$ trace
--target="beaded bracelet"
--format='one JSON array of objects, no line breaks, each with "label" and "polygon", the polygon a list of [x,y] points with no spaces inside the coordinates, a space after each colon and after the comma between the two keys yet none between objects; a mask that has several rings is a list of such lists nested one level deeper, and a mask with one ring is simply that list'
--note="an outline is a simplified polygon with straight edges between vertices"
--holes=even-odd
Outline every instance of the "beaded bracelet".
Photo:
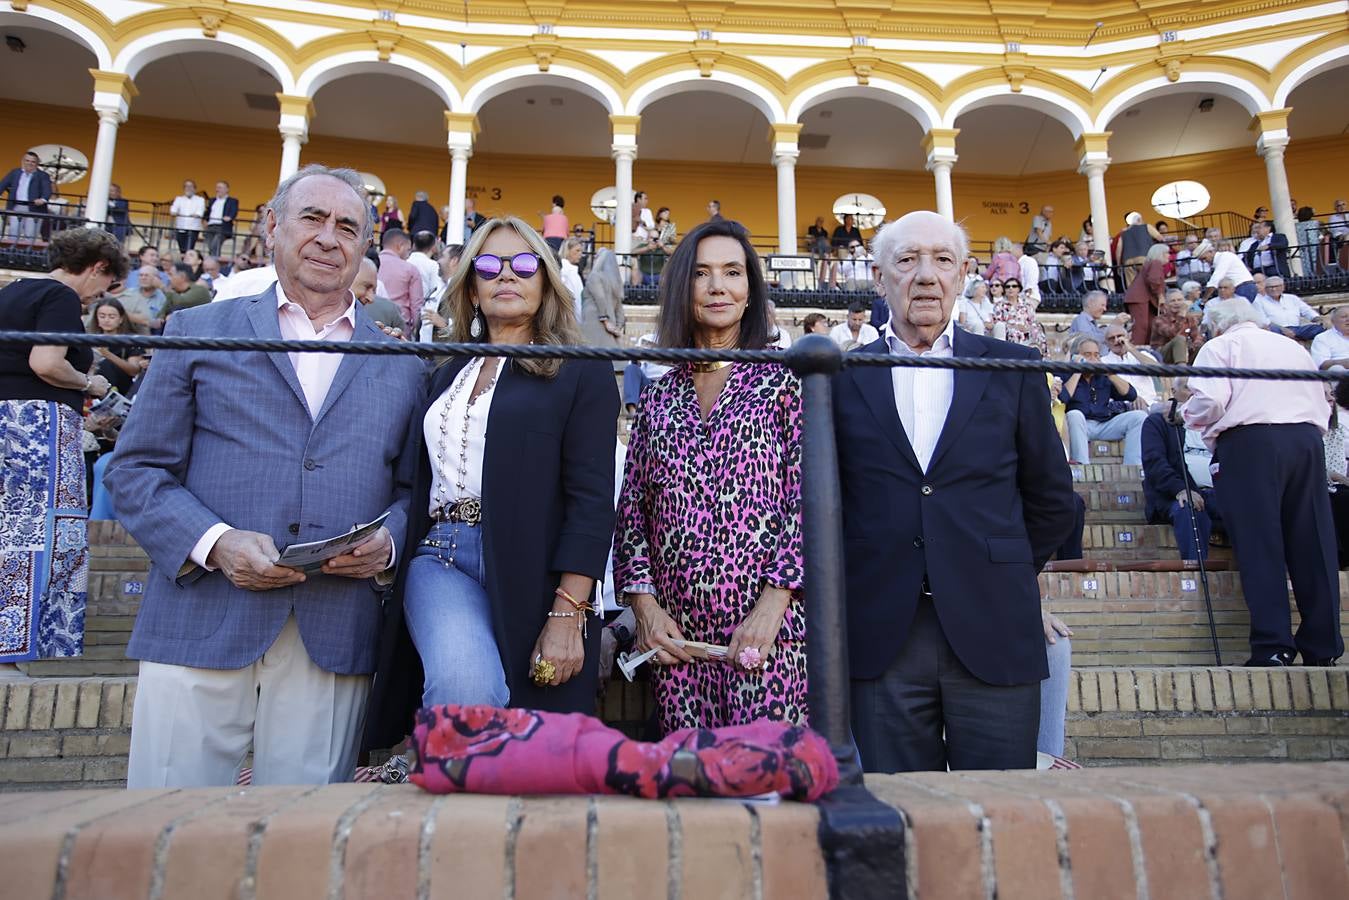
[{"label": "beaded bracelet", "polygon": [[586,617],[580,611],[555,611],[551,610],[547,612],[547,617],[552,618],[574,618],[579,617],[578,629],[581,631],[583,638],[587,637]]}]

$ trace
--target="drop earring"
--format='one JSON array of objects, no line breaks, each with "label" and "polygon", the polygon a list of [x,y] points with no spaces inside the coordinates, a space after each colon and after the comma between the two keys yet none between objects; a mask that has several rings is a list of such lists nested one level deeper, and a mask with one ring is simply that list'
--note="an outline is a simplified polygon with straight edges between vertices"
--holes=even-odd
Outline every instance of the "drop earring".
[{"label": "drop earring", "polygon": [[471,338],[476,341],[481,340],[485,331],[482,314],[479,306],[475,304],[473,316],[470,323],[469,333]]}]

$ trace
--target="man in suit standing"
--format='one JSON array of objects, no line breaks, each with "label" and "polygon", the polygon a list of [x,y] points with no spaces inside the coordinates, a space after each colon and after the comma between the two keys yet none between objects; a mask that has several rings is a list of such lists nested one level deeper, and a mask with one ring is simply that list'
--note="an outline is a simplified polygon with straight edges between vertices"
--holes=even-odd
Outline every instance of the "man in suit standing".
[{"label": "man in suit standing", "polygon": [[428,194],[424,191],[418,191],[415,195],[415,199],[408,211],[407,233],[415,237],[420,231],[427,231],[436,234],[440,229],[440,220],[434,208],[429,202]]},{"label": "man in suit standing", "polygon": [[[1036,575],[1073,528],[1075,512],[1070,472],[1054,428],[1044,374],[850,366],[834,379],[834,407],[843,503],[854,736],[866,771],[1034,768],[1041,682],[1048,674]],[[899,356],[1039,358],[1037,352],[954,328],[953,310],[967,270],[967,240],[963,229],[933,212],[912,212],[883,229],[875,240],[876,285],[889,302],[891,317],[878,340],[862,350]]]},{"label": "man in suit standing", "polygon": [[233,235],[235,221],[238,215],[239,201],[229,195],[230,185],[224,180],[216,182],[215,196],[209,205],[206,232],[207,254],[218,257],[223,241]]},{"label": "man in suit standing", "polygon": [[36,238],[39,228],[39,219],[33,215],[47,212],[47,204],[52,194],[52,183],[49,175],[38,167],[40,160],[36,153],[29,151],[22,156],[20,167],[12,170],[0,181],[0,194],[7,193],[4,235],[7,240],[32,240]]},{"label": "man in suit standing", "polygon": [[[152,560],[152,568],[127,654],[141,661],[128,769],[128,787],[231,785],[247,751],[253,751],[253,783],[323,783],[349,779],[354,771],[359,727],[374,665],[381,607],[380,582],[388,581],[405,529],[409,487],[398,475],[404,438],[425,390],[424,366],[415,358],[313,353],[161,351],[143,386],[104,478],[121,520]],[[281,183],[266,212],[267,246],[274,254],[277,282],[260,295],[180,311],[169,321],[167,335],[340,341],[390,341],[369,318],[350,290],[373,232],[357,172],[311,165]],[[366,541],[308,573],[277,565],[279,545],[330,538],[386,513],[385,525]]]}]

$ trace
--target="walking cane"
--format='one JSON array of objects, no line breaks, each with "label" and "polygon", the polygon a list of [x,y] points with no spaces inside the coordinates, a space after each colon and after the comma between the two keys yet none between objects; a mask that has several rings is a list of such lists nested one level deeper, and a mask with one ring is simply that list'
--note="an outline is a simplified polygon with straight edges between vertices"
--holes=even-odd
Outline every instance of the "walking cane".
[{"label": "walking cane", "polygon": [[1191,478],[1186,461],[1183,433],[1185,428],[1176,422],[1177,401],[1173,396],[1167,422],[1172,428],[1178,444],[1180,464],[1191,523],[1192,538],[1194,543],[1212,643],[1217,665],[1222,667],[1222,661],[1206,568],[1205,555],[1206,547],[1201,546],[1197,522],[1197,511],[1194,505],[1194,496]]}]

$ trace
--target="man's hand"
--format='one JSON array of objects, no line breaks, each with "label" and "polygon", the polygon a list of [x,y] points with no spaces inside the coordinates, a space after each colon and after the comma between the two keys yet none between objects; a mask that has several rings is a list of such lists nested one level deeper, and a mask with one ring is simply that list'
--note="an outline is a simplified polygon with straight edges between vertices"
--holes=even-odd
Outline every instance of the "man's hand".
[{"label": "man's hand", "polygon": [[1042,626],[1047,643],[1056,644],[1058,636],[1071,637],[1073,633],[1069,627],[1055,616],[1046,610],[1042,610]]},{"label": "man's hand", "polygon": [[327,574],[359,579],[374,577],[388,568],[392,549],[392,538],[390,532],[382,526],[374,535],[348,553],[340,555],[324,562],[322,571]]},{"label": "man's hand", "polygon": [[[1196,511],[1203,511],[1205,507],[1205,503],[1202,493],[1193,493],[1194,507]],[[1183,491],[1177,494],[1175,500],[1183,507],[1187,505],[1187,493]]]},{"label": "man's hand", "polygon": [[279,553],[271,538],[264,534],[236,529],[231,529],[220,536],[207,557],[207,566],[221,570],[232,584],[245,590],[264,591],[293,585],[305,581],[305,575],[297,570],[275,565]]}]

